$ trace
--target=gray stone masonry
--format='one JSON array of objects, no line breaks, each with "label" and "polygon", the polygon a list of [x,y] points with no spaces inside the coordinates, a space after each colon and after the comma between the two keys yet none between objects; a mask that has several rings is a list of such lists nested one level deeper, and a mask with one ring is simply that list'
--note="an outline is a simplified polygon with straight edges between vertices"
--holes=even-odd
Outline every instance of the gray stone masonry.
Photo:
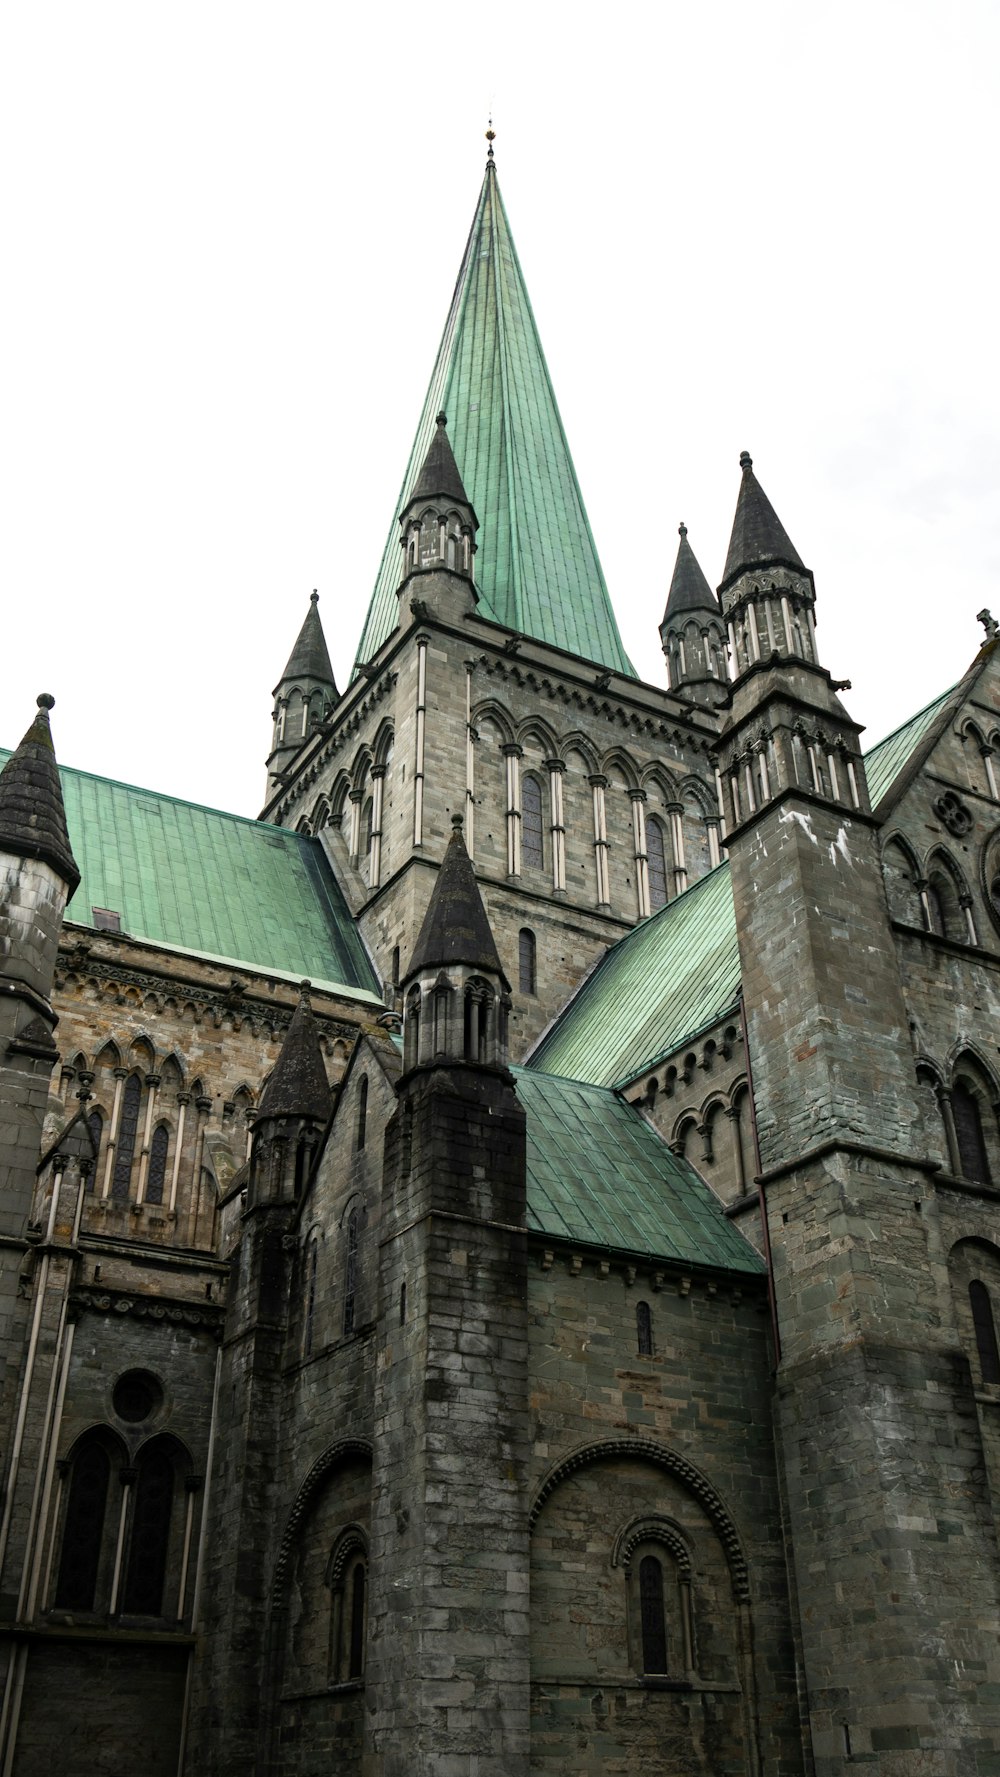
[{"label": "gray stone masonry", "polygon": [[[415,1070],[401,1082],[399,1107],[386,1136],[375,1399],[374,1544],[380,1556],[372,1571],[367,1684],[371,1725],[370,1777],[465,1777],[472,1766],[484,1777],[526,1777],[528,1766],[528,1449],[524,1118],[505,1073],[459,1064]],[[400,1291],[406,1283],[406,1312],[400,1325]]]}]

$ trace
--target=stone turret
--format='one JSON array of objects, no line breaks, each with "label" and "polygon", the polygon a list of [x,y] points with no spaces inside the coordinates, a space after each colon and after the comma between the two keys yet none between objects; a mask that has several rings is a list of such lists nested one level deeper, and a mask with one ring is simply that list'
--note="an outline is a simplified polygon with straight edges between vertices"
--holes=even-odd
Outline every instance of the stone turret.
[{"label": "stone turret", "polygon": [[[840,1777],[847,1753],[886,1777],[920,1763],[934,1772],[971,1770],[993,1711],[978,1683],[996,1684],[1000,1601],[982,1451],[939,1436],[939,1425],[975,1422],[968,1368],[955,1333],[942,1321],[937,1211],[925,1148],[906,1008],[858,745],[858,732],[814,650],[813,583],[743,457],[744,475],[723,591],[738,668],[718,753],[729,819],[728,844],[753,1090],[780,1356],[776,1387],[779,1438],[817,1777]],[[985,1665],[968,1666],[970,1622]]]},{"label": "stone turret", "polygon": [[[444,599],[458,611],[470,610],[477,598],[473,582],[473,562],[478,521],[465,489],[447,434],[445,413],[438,412],[434,434],[414,489],[399,515],[402,564],[399,592],[401,603],[409,602],[415,615],[420,615],[414,604],[435,596],[438,604]],[[432,577],[422,584],[423,576]]]},{"label": "stone turret", "polygon": [[715,706],[725,702],[727,672],[725,631],[720,606],[688,542],[687,526],[679,525],[679,544],[665,611],[659,632],[666,661],[670,688],[679,696],[693,702]]},{"label": "stone turret", "polygon": [[310,598],[310,604],[289,659],[274,691],[272,748],[268,760],[267,800],[281,787],[283,770],[338,700],[338,693],[318,608],[319,594],[314,590]]},{"label": "stone turret", "polygon": [[443,1770],[476,1769],[482,1777],[524,1777],[528,1769],[528,1644],[526,1611],[511,1601],[526,1599],[528,1584],[528,1502],[527,1267],[525,1119],[504,1061],[507,985],[458,823],[452,834],[403,986],[407,1021],[398,1107],[387,1129],[379,1249],[379,1321],[375,1395],[373,1548],[367,1700],[380,1777],[438,1777]]},{"label": "stone turret", "polygon": [[316,1023],[308,1001],[309,982],[305,980],[276,1063],[262,1095],[254,1121],[248,1202],[254,1208],[266,1202],[295,1202],[309,1171],[312,1153],[323,1132],[332,1107],[332,1094],[325,1070]]}]

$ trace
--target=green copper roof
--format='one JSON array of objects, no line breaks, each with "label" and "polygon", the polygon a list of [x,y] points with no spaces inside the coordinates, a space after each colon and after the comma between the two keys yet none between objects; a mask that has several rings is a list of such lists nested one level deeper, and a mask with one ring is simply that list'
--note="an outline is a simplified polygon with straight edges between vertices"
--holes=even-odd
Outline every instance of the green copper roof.
[{"label": "green copper roof", "polygon": [[488,168],[359,647],[358,662],[369,661],[396,627],[401,558],[398,515],[413,490],[433,438],[438,410],[447,413],[449,439],[468,497],[480,522],[474,568],[482,616],[634,678],[635,672],[623,649],[577,481],[492,163]]},{"label": "green copper roof", "polygon": [[725,1270],[758,1274],[765,1270],[761,1258],[725,1216],[719,1201],[686,1160],[674,1155],[655,1129],[634,1109],[607,1089],[515,1068],[516,1087],[527,1116],[528,1228],[555,1238]]},{"label": "green copper roof", "polygon": [[926,737],[956,688],[952,687],[873,747],[865,756],[865,766],[871,806],[875,810],[901,771],[909,762],[915,750]]},{"label": "green copper roof", "polygon": [[739,955],[728,862],[721,865],[641,924],[609,950],[529,1058],[531,1067],[607,1086],[623,1085],[654,1065],[687,1038],[736,1005],[740,983]]},{"label": "green copper roof", "polygon": [[[94,907],[119,913],[122,931],[155,944],[293,978],[309,977],[317,987],[347,988],[354,997],[377,998],[377,984],[353,922],[318,841],[290,831],[63,767],[60,771],[70,842],[83,878],[67,909],[68,921],[92,927]],[[0,749],[0,765],[10,756]]]}]

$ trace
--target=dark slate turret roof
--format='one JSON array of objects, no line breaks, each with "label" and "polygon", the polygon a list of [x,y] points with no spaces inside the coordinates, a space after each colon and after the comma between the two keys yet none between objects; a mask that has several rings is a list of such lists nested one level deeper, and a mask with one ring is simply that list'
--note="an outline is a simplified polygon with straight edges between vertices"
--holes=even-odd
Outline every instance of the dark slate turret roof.
[{"label": "dark slate turret roof", "polygon": [[412,502],[438,495],[471,507],[446,431],[447,421],[445,412],[438,412],[436,419],[435,431],[418,479],[411,496]]},{"label": "dark slate turret roof", "polygon": [[664,616],[664,624],[684,613],[695,611],[709,611],[719,616],[718,602],[687,540],[687,527],[682,523],[679,527],[679,545]]},{"label": "dark slate turret roof", "polygon": [[325,1123],[331,1110],[332,1098],[320,1047],[317,1026],[308,1001],[308,983],[303,983],[300,1000],[294,1012],[274,1069],[263,1093],[256,1119],[285,1116],[310,1117]]},{"label": "dark slate turret roof", "polygon": [[501,197],[493,161],[487,170],[436,361],[391,525],[358,651],[358,666],[371,660],[398,624],[399,514],[411,500],[435,432],[435,415],[444,408],[449,417],[450,443],[479,522],[476,580],[479,616],[630,677],[636,677],[619,635]]},{"label": "dark slate turret roof", "polygon": [[57,870],[73,895],[81,876],[70,846],[60,780],[47,716],[55,701],[45,693],[38,698],[38,714],[0,773],[0,849],[22,856],[40,858]]},{"label": "dark slate turret roof", "polygon": [[336,698],[337,694],[333,671],[318,610],[318,593],[314,591],[310,598],[310,605],[293,649],[278,685],[291,681],[311,680],[330,687]]},{"label": "dark slate turret roof", "polygon": [[774,509],[753,473],[752,458],[745,450],[740,458],[743,475],[734,520],[725,569],[720,591],[744,569],[763,565],[784,565],[805,572],[804,565]]},{"label": "dark slate turret roof", "polygon": [[461,963],[473,968],[482,968],[500,976],[508,986],[463,837],[461,816],[453,818],[453,831],[429,903],[409,967],[408,975]]}]

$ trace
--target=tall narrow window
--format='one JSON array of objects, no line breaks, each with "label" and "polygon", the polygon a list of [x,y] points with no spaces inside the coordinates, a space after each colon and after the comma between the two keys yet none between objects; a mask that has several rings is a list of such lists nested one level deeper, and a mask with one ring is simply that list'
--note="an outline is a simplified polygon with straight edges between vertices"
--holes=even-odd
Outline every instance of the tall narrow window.
[{"label": "tall narrow window", "polygon": [[359,1559],[354,1566],[350,1581],[349,1607],[350,1611],[350,1626],[348,1656],[348,1677],[353,1679],[361,1676],[364,1669],[365,1611],[366,1603],[366,1569],[364,1559]]},{"label": "tall narrow window", "polygon": [[524,777],[522,785],[522,861],[525,866],[541,870],[544,866],[542,800],[542,790],[538,779],[530,774]]},{"label": "tall narrow window", "polygon": [[160,1444],[153,1444],[143,1453],[139,1461],[127,1571],[121,1607],[125,1613],[159,1616],[162,1612],[173,1495],[173,1465],[169,1451]]},{"label": "tall narrow window", "polygon": [[1000,1357],[989,1291],[981,1281],[973,1280],[968,1287],[982,1380],[986,1384],[1000,1383]]},{"label": "tall narrow window", "polygon": [[364,805],[362,816],[363,851],[367,856],[371,850],[373,823],[373,801],[369,796]]},{"label": "tall narrow window", "polygon": [[343,1331],[345,1336],[350,1336],[354,1332],[357,1280],[359,1225],[359,1211],[356,1205],[350,1212],[347,1227],[347,1241],[345,1265],[345,1284],[343,1322]]},{"label": "tall narrow window", "polygon": [[123,1200],[128,1198],[131,1172],[137,1135],[141,1095],[141,1085],[138,1075],[132,1074],[125,1083],[121,1103],[111,1195],[114,1199]]},{"label": "tall narrow window", "polygon": [[308,1277],[304,1335],[304,1351],[306,1356],[311,1355],[313,1347],[314,1321],[318,1254],[318,1244],[315,1237],[310,1244],[307,1266]]},{"label": "tall narrow window", "polygon": [[519,934],[519,985],[521,993],[536,994],[536,941],[533,933],[525,927]]},{"label": "tall narrow window", "polygon": [[152,1139],[145,1197],[148,1204],[161,1205],[163,1200],[169,1138],[167,1127],[161,1125],[155,1130]]},{"label": "tall narrow window", "polygon": [[638,1355],[653,1356],[653,1342],[651,1308],[647,1302],[642,1301],[637,1304],[636,1313]]},{"label": "tall narrow window", "polygon": [[664,905],[667,900],[667,875],[663,831],[656,817],[651,817],[646,823],[646,840],[650,907],[652,911]]},{"label": "tall narrow window", "polygon": [[642,1658],[643,1672],[650,1675],[665,1675],[667,1671],[667,1643],[662,1564],[656,1557],[648,1555],[641,1559],[639,1569],[639,1588]]},{"label": "tall narrow window", "polygon": [[365,1147],[368,1097],[368,1076],[363,1076],[359,1085],[356,1146],[359,1151]]},{"label": "tall narrow window", "polygon": [[975,1096],[963,1082],[958,1081],[952,1089],[951,1100],[962,1175],[969,1179],[986,1184],[991,1183],[991,1174],[978,1103]]},{"label": "tall narrow window", "polygon": [[94,1609],[110,1473],[110,1461],[107,1451],[92,1437],[79,1448],[74,1458],[63,1532],[62,1550],[55,1595],[55,1607],[89,1612]]},{"label": "tall narrow window", "polygon": [[86,1186],[87,1191],[93,1191],[96,1172],[96,1159],[99,1154],[103,1133],[104,1121],[103,1114],[100,1109],[96,1108],[88,1115],[88,1123],[95,1153],[95,1165],[87,1175]]}]

